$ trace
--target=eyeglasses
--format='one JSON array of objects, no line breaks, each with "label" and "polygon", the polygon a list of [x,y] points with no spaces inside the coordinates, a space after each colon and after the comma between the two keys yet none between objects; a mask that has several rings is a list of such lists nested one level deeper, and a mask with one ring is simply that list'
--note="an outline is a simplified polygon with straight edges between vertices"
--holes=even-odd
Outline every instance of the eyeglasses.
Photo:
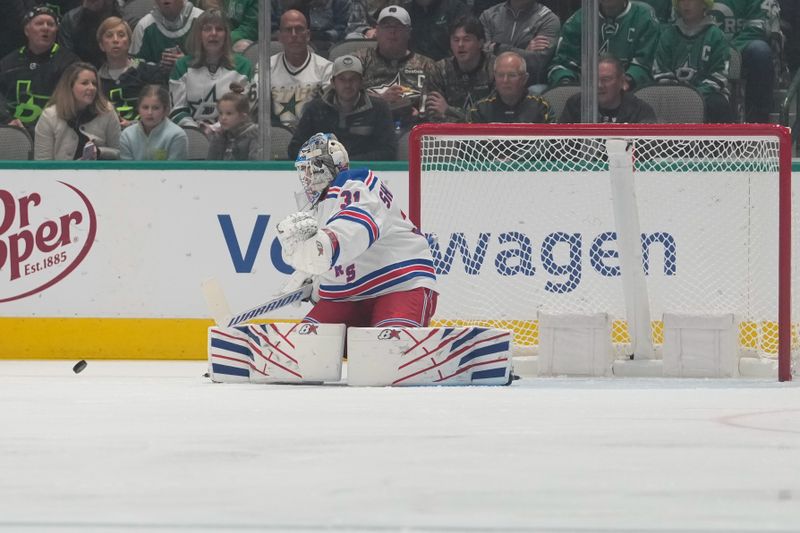
[{"label": "eyeglasses", "polygon": [[509,73],[495,73],[494,78],[502,80],[510,80],[514,81],[524,76],[524,73],[514,72]]},{"label": "eyeglasses", "polygon": [[303,35],[308,31],[307,28],[293,27],[282,27],[278,29],[281,33],[289,35]]}]

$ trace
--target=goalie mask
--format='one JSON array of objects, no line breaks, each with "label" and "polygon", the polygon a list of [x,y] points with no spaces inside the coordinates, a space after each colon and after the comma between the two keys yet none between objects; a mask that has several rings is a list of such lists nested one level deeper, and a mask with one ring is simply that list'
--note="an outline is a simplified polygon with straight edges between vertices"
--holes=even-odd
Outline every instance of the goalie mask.
[{"label": "goalie mask", "polygon": [[300,149],[295,164],[302,185],[308,201],[313,205],[318,201],[322,193],[336,177],[338,173],[349,168],[349,157],[345,148],[338,140],[334,134],[328,133],[316,133]]}]

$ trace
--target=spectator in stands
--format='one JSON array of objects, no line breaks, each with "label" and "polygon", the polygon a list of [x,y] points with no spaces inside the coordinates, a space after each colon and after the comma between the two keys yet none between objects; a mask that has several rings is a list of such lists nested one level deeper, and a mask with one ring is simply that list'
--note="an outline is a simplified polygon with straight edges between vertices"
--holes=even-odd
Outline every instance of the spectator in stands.
[{"label": "spectator in stands", "polygon": [[160,85],[146,85],[137,97],[137,114],[140,120],[123,131],[120,138],[120,159],[127,160],[186,160],[188,156],[188,138],[183,129],[175,124],[167,118],[170,108],[170,100],[169,93],[166,88]]},{"label": "spectator in stands", "polygon": [[665,24],[671,22],[672,18],[673,4],[672,0],[641,0],[653,8],[656,18],[660,24]]},{"label": "spectator in stands", "polygon": [[152,12],[142,18],[135,27],[131,45],[131,53],[149,62],[159,64],[167,73],[172,71],[178,59],[187,53],[187,45],[186,41],[192,28],[194,20],[204,12],[193,6],[192,2],[184,0],[154,0],[156,7]]},{"label": "spectator in stands", "polygon": [[17,49],[25,44],[25,35],[23,29],[23,21],[26,13],[30,10],[33,5],[33,0],[4,0],[4,12],[2,17],[0,17],[0,58]]},{"label": "spectator in stands", "polygon": [[72,160],[117,159],[119,155],[120,124],[114,110],[98,87],[97,69],[89,63],[79,62],[69,66],[60,79],[49,102],[36,126],[34,149],[34,160]]},{"label": "spectator in stands", "polygon": [[238,84],[231,84],[231,91],[223,95],[217,104],[219,116],[220,128],[211,135],[207,160],[261,160],[261,147],[259,143],[259,135],[258,126],[250,121],[249,115],[250,111],[249,100],[244,91],[244,87]]},{"label": "spectator in stands", "polygon": [[526,89],[528,76],[525,59],[519,54],[515,52],[504,52],[497,57],[494,67],[495,93],[486,98],[481,100],[468,112],[468,121],[475,123],[548,123],[555,122],[549,104],[545,100],[538,96],[529,95]]},{"label": "spectator in stands", "polygon": [[485,36],[483,26],[472,14],[457,19],[450,28],[450,45],[453,56],[436,62],[426,79],[425,100],[426,118],[430,121],[443,122],[465,122],[467,112],[480,100],[490,95],[494,85],[493,75],[495,58],[492,54],[483,51]]},{"label": "spectator in stands", "polygon": [[149,84],[167,85],[167,77],[162,69],[157,65],[129,55],[129,47],[132,33],[128,23],[118,17],[109,17],[103,21],[97,31],[96,38],[105,56],[105,60],[98,72],[101,90],[117,112],[122,128],[126,127],[132,122],[138,120],[138,97],[144,87]]},{"label": "spectator in stands", "polygon": [[376,35],[377,47],[360,50],[355,54],[363,64],[364,84],[370,94],[378,96],[387,103],[392,110],[394,122],[400,122],[401,128],[409,128],[420,119],[421,99],[425,78],[434,65],[433,61],[428,57],[409,50],[410,28],[410,17],[406,10],[398,6],[390,6],[383,9],[379,15]]},{"label": "spectator in stands", "polygon": [[469,13],[469,7],[460,0],[411,0],[408,7],[411,23],[410,45],[413,51],[437,61],[451,56],[449,26],[458,18]]},{"label": "spectator in stands", "polygon": [[[656,123],[657,119],[654,111],[650,105],[636,97],[625,89],[624,69],[622,63],[616,58],[608,54],[602,54],[598,64],[597,93],[598,121],[602,123]],[[581,94],[577,93],[567,99],[561,115],[558,119],[560,123],[581,123]]]},{"label": "spectator in stands", "polygon": [[294,159],[303,143],[316,132],[325,132],[334,133],[347,150],[352,160],[374,161],[395,159],[397,150],[397,141],[392,124],[391,113],[387,104],[379,98],[369,95],[363,88],[363,67],[357,56],[345,55],[334,60],[332,85],[322,96],[314,99],[308,106],[293,136],[288,148],[289,159]]},{"label": "spectator in stands", "polygon": [[231,40],[233,44],[233,52],[242,53],[247,48],[258,40],[258,18],[259,0],[224,0],[224,5],[222,6],[231,26]]},{"label": "spectator in stands", "polygon": [[352,3],[351,15],[346,30],[346,39],[374,39],[377,28],[377,18],[379,14],[384,8],[397,3],[397,0],[353,0]]},{"label": "spectator in stands", "polygon": [[[598,50],[612,54],[625,65],[627,90],[632,90],[651,82],[652,61],[658,37],[659,25],[650,7],[637,2],[626,0],[600,0],[599,6],[600,30],[598,37]],[[582,9],[577,11],[564,25],[556,52],[548,72],[548,81],[550,85],[579,82],[581,67],[581,32],[583,14]]]},{"label": "spectator in stands", "polygon": [[253,74],[251,62],[241,55],[233,53],[227,21],[223,13],[217,10],[211,10],[203,13],[197,18],[190,36],[189,46],[197,55],[180,57],[170,77],[170,92],[174,108],[171,115],[172,120],[182,126],[199,126],[207,135],[217,119],[217,98],[229,91],[232,82],[248,86]]},{"label": "spectator in stands", "polygon": [[351,6],[351,14],[345,32],[345,40],[356,39],[373,39],[376,29],[377,21],[368,8],[367,0],[353,0]]},{"label": "spectator in stands", "polygon": [[675,22],[664,27],[660,36],[653,64],[653,75],[656,82],[663,83],[686,83],[696,88],[703,96],[706,106],[706,122],[715,123],[725,123],[734,122],[734,116],[729,101],[729,92],[727,88],[728,65],[730,54],[730,47],[723,33],[706,13],[713,5],[714,0],[675,0],[676,18]]},{"label": "spectator in stands", "polygon": [[309,47],[310,34],[305,16],[297,10],[288,10],[280,18],[279,40],[283,46],[283,52],[273,55],[270,59],[271,70],[270,74],[273,121],[293,130],[302,115],[305,106],[329,86],[332,66],[331,62],[313,52]]},{"label": "spectator in stands", "polygon": [[709,13],[728,38],[731,45],[741,54],[743,69],[742,75],[745,81],[745,122],[769,123],[769,114],[772,110],[773,92],[775,77],[772,53],[768,40],[766,29],[768,15],[764,6],[770,3],[763,0],[717,0]]},{"label": "spectator in stands", "polygon": [[506,0],[472,0],[471,5],[473,14],[479,19],[483,12],[492,7],[505,1]]},{"label": "spectator in stands", "polygon": [[550,9],[534,0],[507,0],[484,11],[480,17],[486,33],[488,48],[495,56],[507,51],[514,51],[525,59],[530,85],[546,83],[546,70],[555,50],[561,26],[560,20]]},{"label": "spectator in stands", "polygon": [[53,9],[59,19],[61,19],[67,12],[80,6],[82,1],[83,0],[33,0],[33,4],[42,4]]},{"label": "spectator in stands", "polygon": [[794,75],[800,65],[800,4],[795,0],[779,0],[780,6],[783,32],[786,37],[785,54],[787,64],[791,74]]},{"label": "spectator in stands", "polygon": [[23,29],[26,39],[25,46],[8,54],[0,60],[0,122],[25,127],[33,136],[36,123],[63,73],[70,64],[79,60],[76,56],[56,43],[58,20],[54,11],[48,7],[38,5],[26,13],[23,22]]},{"label": "spectator in stands", "polygon": [[273,32],[277,31],[279,24],[279,17],[286,11],[293,9],[297,10],[304,14],[309,25],[311,33],[310,37],[315,49],[321,53],[326,52],[334,44],[342,41],[345,37],[352,10],[352,0],[271,0],[272,12],[272,28]]},{"label": "spectator in stands", "polygon": [[105,59],[103,52],[100,48],[96,37],[98,29],[104,20],[111,16],[120,17],[122,13],[116,0],[82,0],[82,5],[69,11],[62,19],[59,29],[59,40],[60,44],[74,53],[83,61],[88,62],[99,68]]}]

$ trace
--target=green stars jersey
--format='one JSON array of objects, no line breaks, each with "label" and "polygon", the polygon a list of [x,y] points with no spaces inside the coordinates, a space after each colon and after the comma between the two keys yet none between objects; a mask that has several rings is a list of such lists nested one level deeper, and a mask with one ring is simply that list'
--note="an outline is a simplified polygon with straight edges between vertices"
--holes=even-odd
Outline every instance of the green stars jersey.
[{"label": "green stars jersey", "polygon": [[[600,19],[599,52],[612,54],[622,62],[626,69],[626,75],[630,77],[636,87],[647,84],[651,79],[651,71],[653,56],[658,38],[659,26],[650,7],[635,1],[629,3],[623,12],[616,18],[607,18],[598,12]],[[582,9],[578,9],[564,24],[554,57],[548,72],[548,81],[550,85],[557,85],[566,82],[573,82],[579,80],[581,67],[581,45]]]}]

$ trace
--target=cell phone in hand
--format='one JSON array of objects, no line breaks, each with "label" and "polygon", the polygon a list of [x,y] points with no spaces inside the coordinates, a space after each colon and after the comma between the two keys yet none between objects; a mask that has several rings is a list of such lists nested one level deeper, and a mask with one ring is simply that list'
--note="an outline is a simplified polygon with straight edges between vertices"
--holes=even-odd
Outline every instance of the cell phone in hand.
[{"label": "cell phone in hand", "polygon": [[82,155],[81,160],[97,160],[97,148],[95,144],[91,141],[90,141],[85,144]]}]

